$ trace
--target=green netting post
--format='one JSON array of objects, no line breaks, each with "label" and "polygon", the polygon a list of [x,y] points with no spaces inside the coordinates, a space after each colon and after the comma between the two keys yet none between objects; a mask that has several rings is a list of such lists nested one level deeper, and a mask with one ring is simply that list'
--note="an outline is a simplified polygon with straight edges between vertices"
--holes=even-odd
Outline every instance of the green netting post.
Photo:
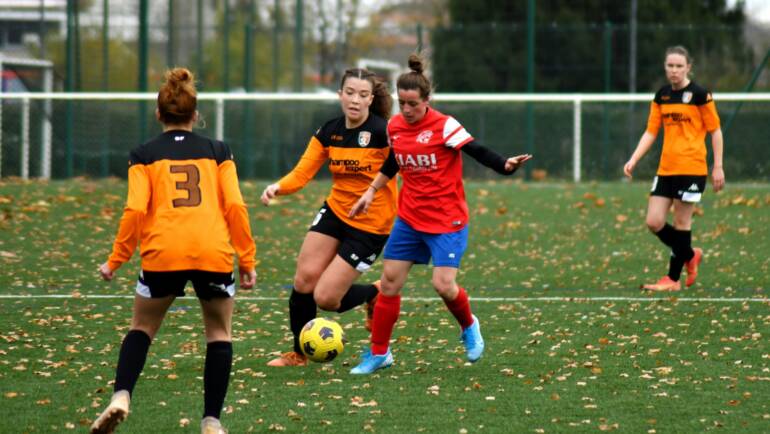
[{"label": "green netting post", "polygon": [[[527,27],[526,40],[527,86],[526,90],[528,94],[534,92],[535,56],[535,0],[528,0],[527,7]],[[534,154],[534,109],[532,101],[526,104],[526,145],[527,153]],[[525,177],[527,180],[531,179],[532,164],[527,164],[525,167]]]},{"label": "green netting post", "polygon": [[[109,0],[103,0],[102,45],[102,92],[109,92]],[[109,175],[110,147],[110,127],[109,102],[104,102],[102,110],[102,115],[104,116],[103,129],[103,133],[101,141],[101,176],[105,177]]]},{"label": "green netting post", "polygon": [[[246,175],[247,178],[254,178],[255,174],[254,159],[254,152],[252,152],[253,127],[253,101],[244,101],[243,120],[243,151],[248,155]],[[254,21],[252,16],[252,21],[244,26],[245,41],[244,42],[244,81],[243,86],[246,93],[253,92],[253,39],[254,29],[251,23]]]},{"label": "green netting post", "polygon": [[224,93],[229,91],[229,82],[230,60],[229,43],[230,11],[229,1],[224,1],[223,5],[224,10],[223,27],[223,78],[222,85]]},{"label": "green netting post", "polygon": [[[67,24],[66,47],[66,65],[65,92],[73,92],[74,86],[74,77],[75,73],[74,62],[74,4],[76,0],[67,0]],[[74,175],[74,141],[73,134],[74,130],[73,123],[73,102],[69,98],[66,103],[65,124],[65,145],[66,149],[65,162],[65,175],[68,179]]]},{"label": "green netting post", "polygon": [[[138,92],[147,92],[148,86],[148,79],[147,75],[148,63],[148,0],[140,0],[139,6],[139,40],[138,85]],[[140,142],[143,142],[147,137],[147,102],[143,100],[139,102],[138,115]]]},{"label": "green netting post", "polygon": [[205,88],[205,84],[202,80],[205,75],[204,73],[203,36],[204,31],[203,26],[203,0],[197,0],[196,25],[196,36],[197,62],[197,69],[195,72],[200,81],[200,85],[199,89],[202,90]]},{"label": "green netting post", "polygon": [[302,92],[303,86],[303,38],[303,0],[296,0],[295,23],[295,31],[294,64],[294,92]]},{"label": "green netting post", "polygon": [[[604,93],[611,93],[612,46],[613,27],[611,22],[607,21],[604,24],[603,36],[604,58]],[[608,178],[608,161],[610,124],[609,119],[609,106],[607,102],[603,103],[602,120],[602,172],[605,178]]]},{"label": "green netting post", "polygon": [[167,29],[167,64],[169,68],[175,67],[175,57],[174,20],[174,0],[168,0]]}]

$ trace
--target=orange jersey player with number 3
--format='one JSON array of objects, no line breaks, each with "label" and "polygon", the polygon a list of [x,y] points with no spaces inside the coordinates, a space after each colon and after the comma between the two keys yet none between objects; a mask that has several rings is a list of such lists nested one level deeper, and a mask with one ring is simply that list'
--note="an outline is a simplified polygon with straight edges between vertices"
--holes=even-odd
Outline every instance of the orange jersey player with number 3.
[{"label": "orange jersey player with number 3", "polygon": [[252,288],[255,282],[255,245],[250,229],[247,209],[240,191],[233,157],[227,144],[193,133],[192,128],[197,120],[197,94],[192,73],[185,68],[176,68],[167,72],[158,96],[156,115],[163,126],[163,133],[130,152],[128,176],[128,198],[110,258],[98,269],[104,280],[111,280],[119,267],[130,259],[139,242],[142,268],[137,282],[131,326],[121,345],[111,402],[91,426],[90,433],[110,433],[127,417],[133,391],[144,365],[150,345],[162,322],[166,312],[176,297],[183,296],[187,282],[191,281],[202,308],[207,346],[203,375],[204,391],[204,407],[201,429],[203,433],[226,433],[219,420],[227,390],[232,363],[231,324],[235,291],[233,253],[237,254],[242,288]]},{"label": "orange jersey player with number 3", "polygon": [[[684,47],[676,46],[667,49],[664,62],[666,77],[670,84],[663,87],[657,92],[651,106],[647,128],[640,140],[636,149],[623,169],[626,176],[630,177],[639,160],[644,156],[654,143],[661,126],[664,130],[663,147],[657,174],[654,179],[650,194],[646,222],[648,227],[671,251],[668,274],[655,283],[643,285],[643,289],[655,291],[677,291],[681,290],[680,277],[683,267],[687,270],[686,286],[689,287],[695,283],[703,253],[700,248],[692,248],[691,235],[692,217],[696,203],[700,202],[706,183],[708,172],[705,138],[708,131],[711,136],[713,155],[712,183],[715,191],[720,191],[724,187],[723,154],[723,140],[718,113],[710,92],[690,80],[688,76],[692,62],[688,52]],[[674,211],[673,226],[666,222],[672,203]]]}]

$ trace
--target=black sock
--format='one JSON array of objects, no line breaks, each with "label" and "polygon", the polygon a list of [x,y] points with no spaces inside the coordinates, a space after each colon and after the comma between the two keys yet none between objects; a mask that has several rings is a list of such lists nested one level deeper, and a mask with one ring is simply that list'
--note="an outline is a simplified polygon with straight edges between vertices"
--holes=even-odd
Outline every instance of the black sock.
[{"label": "black sock", "polygon": [[143,331],[137,330],[130,330],[125,336],[121,346],[114,385],[114,391],[127,390],[131,395],[144,366],[149,348],[152,341],[150,337]]},{"label": "black sock", "polygon": [[204,371],[204,411],[203,418],[210,416],[219,419],[227,391],[231,372],[233,351],[231,342],[219,341],[207,343],[207,348]]},{"label": "black sock", "polygon": [[317,307],[312,293],[308,294],[299,293],[293,288],[289,301],[290,326],[293,335],[294,345],[294,351],[298,353],[302,354],[301,348],[299,342],[299,335],[304,325],[309,321],[316,318]]},{"label": "black sock", "polygon": [[660,239],[661,243],[662,241],[667,247],[673,248],[676,238],[676,230],[670,224],[666,223],[663,228],[659,231],[654,234]]},{"label": "black sock", "polygon": [[691,246],[691,231],[674,230],[675,236],[674,235],[675,242],[672,248],[672,255],[670,260],[668,277],[669,276],[672,280],[679,281],[684,264],[693,258],[694,252]]},{"label": "black sock", "polygon": [[691,245],[691,230],[676,230],[676,243],[673,248],[675,255],[679,256],[685,263],[691,260],[694,255],[694,252]]},{"label": "black sock", "polygon": [[676,255],[672,253],[670,257],[668,276],[675,281],[679,281],[684,264],[684,262]]},{"label": "black sock", "polygon": [[372,284],[353,284],[349,289],[340,302],[340,306],[337,311],[338,313],[342,313],[368,302],[376,296],[378,292],[377,288]]}]

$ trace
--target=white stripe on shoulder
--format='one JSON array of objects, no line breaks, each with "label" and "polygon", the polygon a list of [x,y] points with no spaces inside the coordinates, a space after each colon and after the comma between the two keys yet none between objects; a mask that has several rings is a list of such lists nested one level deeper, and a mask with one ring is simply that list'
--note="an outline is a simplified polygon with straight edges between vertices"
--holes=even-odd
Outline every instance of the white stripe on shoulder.
[{"label": "white stripe on shoulder", "polygon": [[450,116],[447,119],[444,125],[443,136],[446,146],[453,148],[463,144],[473,138],[457,120]]}]

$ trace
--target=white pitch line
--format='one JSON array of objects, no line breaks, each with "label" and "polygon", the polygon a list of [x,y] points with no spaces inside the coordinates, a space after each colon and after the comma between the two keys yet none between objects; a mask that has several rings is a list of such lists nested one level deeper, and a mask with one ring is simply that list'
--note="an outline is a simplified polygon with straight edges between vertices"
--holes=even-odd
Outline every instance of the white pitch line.
[{"label": "white pitch line", "polygon": [[[613,301],[624,302],[659,302],[663,301],[682,302],[743,303],[770,303],[770,298],[731,298],[717,297],[713,298],[705,297],[678,297],[674,296],[664,297],[632,297],[599,296],[595,297],[470,297],[473,302],[512,302],[516,303],[539,302],[561,302],[580,303]],[[79,295],[65,294],[18,295],[8,294],[1,294],[0,299],[123,299],[133,299],[134,295],[103,295],[95,294],[91,295],[83,294]],[[286,301],[287,297],[240,296],[236,296],[237,300],[244,301]],[[439,296],[434,297],[403,297],[401,301],[418,302],[440,302]]]}]

